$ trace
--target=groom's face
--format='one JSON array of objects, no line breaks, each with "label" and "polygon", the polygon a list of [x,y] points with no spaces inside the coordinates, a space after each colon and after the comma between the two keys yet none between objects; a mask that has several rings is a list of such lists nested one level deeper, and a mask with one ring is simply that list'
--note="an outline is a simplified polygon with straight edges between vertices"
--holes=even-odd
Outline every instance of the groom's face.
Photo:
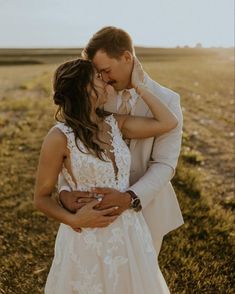
[{"label": "groom's face", "polygon": [[106,52],[99,50],[95,55],[93,59],[93,62],[97,70],[102,76],[103,80],[111,85],[118,91],[128,88],[130,84],[133,60],[132,55],[128,52],[127,51],[123,53],[123,55],[118,58],[113,58],[108,56]]}]

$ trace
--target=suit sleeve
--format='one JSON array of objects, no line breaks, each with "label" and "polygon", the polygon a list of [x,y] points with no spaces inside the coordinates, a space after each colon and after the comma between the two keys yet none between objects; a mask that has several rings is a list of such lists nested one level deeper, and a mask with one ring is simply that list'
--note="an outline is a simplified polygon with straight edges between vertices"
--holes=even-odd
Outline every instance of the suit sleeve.
[{"label": "suit sleeve", "polygon": [[73,191],[72,190],[62,174],[60,174],[58,179],[58,183],[57,187],[58,193],[59,193],[64,190],[69,192]]},{"label": "suit sleeve", "polygon": [[173,92],[172,94],[173,96],[168,106],[175,114],[178,120],[178,124],[176,128],[165,134],[155,139],[153,146],[150,163],[150,166],[146,172],[136,183],[132,185],[129,189],[133,191],[140,197],[143,209],[148,206],[153,199],[157,196],[158,192],[171,180],[174,175],[177,164],[180,151],[182,135],[183,118],[180,103],[180,96]]}]

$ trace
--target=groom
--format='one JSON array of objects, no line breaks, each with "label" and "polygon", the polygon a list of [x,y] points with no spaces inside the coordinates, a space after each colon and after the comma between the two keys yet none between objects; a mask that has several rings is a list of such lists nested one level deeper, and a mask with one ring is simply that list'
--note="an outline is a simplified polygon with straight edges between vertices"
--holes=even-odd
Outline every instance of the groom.
[{"label": "groom", "polygon": [[[148,88],[170,108],[178,118],[178,126],[171,131],[159,137],[136,140],[131,140],[129,146],[132,158],[130,177],[130,186],[127,192],[122,192],[112,189],[96,189],[96,193],[104,194],[103,200],[99,203],[99,209],[102,209],[113,206],[119,206],[118,215],[130,208],[130,204],[137,196],[140,200],[143,214],[151,232],[157,254],[159,253],[164,235],[183,224],[183,220],[179,205],[174,191],[170,181],[174,175],[180,151],[182,132],[182,115],[179,95],[171,90],[161,86],[144,73],[144,86]],[[130,114],[149,117],[152,116],[148,107],[145,103],[132,87],[131,82],[133,63],[134,50],[131,38],[127,32],[115,27],[104,27],[96,33],[92,37],[83,51],[83,57],[92,61],[104,81],[112,85],[118,94],[109,98],[105,106],[105,110],[115,113]],[[59,183],[60,200],[65,207],[72,211],[80,208],[87,203],[92,200],[90,193],[78,191],[74,192],[70,192],[63,179]]]}]

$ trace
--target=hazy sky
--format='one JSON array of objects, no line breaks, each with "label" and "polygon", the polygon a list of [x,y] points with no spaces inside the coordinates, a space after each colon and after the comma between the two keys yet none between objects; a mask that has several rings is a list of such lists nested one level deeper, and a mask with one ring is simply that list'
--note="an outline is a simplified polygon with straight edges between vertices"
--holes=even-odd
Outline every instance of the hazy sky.
[{"label": "hazy sky", "polygon": [[108,0],[15,0],[0,0],[0,47],[73,47],[84,46],[93,33],[102,27],[108,25],[114,25],[122,28],[128,31],[134,39],[134,45],[173,47],[179,45],[186,45],[194,46],[197,42],[201,42],[205,47],[212,46],[234,46],[234,0],[130,0],[118,0],[116,1]]}]

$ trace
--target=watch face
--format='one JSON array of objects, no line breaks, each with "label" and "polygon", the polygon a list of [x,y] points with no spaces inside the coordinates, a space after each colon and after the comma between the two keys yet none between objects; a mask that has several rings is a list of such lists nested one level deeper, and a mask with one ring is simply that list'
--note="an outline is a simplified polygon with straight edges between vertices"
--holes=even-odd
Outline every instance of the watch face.
[{"label": "watch face", "polygon": [[141,199],[138,198],[134,199],[132,207],[133,206],[135,208],[140,205],[140,200]]}]

